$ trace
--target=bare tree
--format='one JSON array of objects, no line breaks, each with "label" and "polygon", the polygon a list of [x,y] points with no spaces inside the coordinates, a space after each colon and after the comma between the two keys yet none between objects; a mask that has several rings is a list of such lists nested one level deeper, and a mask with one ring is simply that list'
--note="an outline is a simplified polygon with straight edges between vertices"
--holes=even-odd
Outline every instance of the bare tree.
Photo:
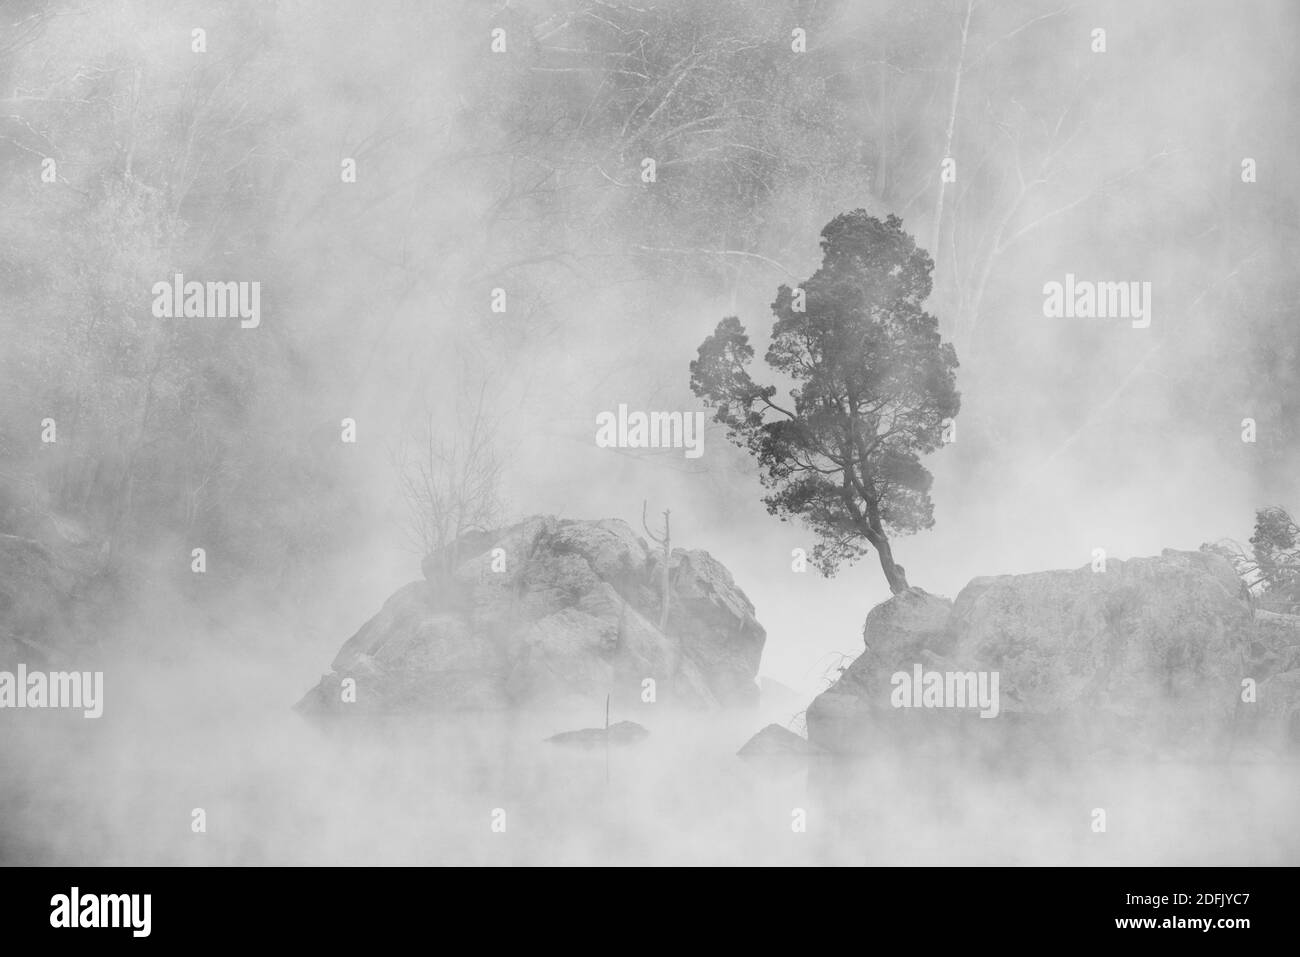
[{"label": "bare tree", "polygon": [[650,538],[661,547],[662,556],[661,567],[661,612],[659,624],[659,630],[665,633],[667,624],[670,605],[670,565],[671,549],[670,510],[665,510],[663,514],[664,521],[662,534],[657,534],[650,529],[647,523],[647,511],[648,503],[643,500],[643,527]]},{"label": "bare tree", "polygon": [[1247,593],[1252,597],[1258,597],[1267,587],[1267,579],[1256,558],[1239,542],[1232,538],[1224,537],[1214,542],[1203,545],[1201,549],[1220,555],[1226,559],[1240,578]]},{"label": "bare tree", "polygon": [[406,530],[415,545],[435,561],[434,572],[446,578],[457,566],[459,540],[468,533],[486,530],[500,519],[503,507],[500,491],[502,464],[497,447],[496,425],[485,413],[486,386],[485,382],[469,415],[456,415],[451,423],[441,422],[438,411],[426,407],[422,429],[416,441],[404,440],[395,457],[406,514]]}]

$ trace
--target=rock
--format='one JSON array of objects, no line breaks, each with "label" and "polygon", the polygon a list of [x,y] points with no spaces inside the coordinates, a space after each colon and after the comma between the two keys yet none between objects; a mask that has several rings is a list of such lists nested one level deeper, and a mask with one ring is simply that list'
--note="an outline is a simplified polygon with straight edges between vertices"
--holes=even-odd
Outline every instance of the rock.
[{"label": "rock", "polygon": [[818,765],[829,756],[827,752],[811,744],[802,737],[781,725],[773,723],[768,725],[756,734],[736,753],[750,767],[765,775],[777,777],[783,777],[806,771]]},{"label": "rock", "polygon": [[1167,549],[1162,553],[1162,557],[1174,557],[1204,571],[1210,576],[1220,583],[1225,593],[1234,598],[1245,599],[1249,596],[1249,588],[1226,553],[1203,544],[1198,551],[1178,551]]},{"label": "rock", "polygon": [[1300,669],[1293,669],[1272,676],[1258,685],[1256,702],[1242,705],[1244,719],[1240,727],[1244,733],[1239,735],[1236,743],[1256,747],[1260,753],[1294,757],[1300,754]]},{"label": "rock", "polygon": [[[1245,658],[1258,635],[1230,564],[1216,553],[1165,551],[1158,557],[1108,561],[1106,572],[1095,573],[1089,568],[974,579],[960,592],[944,622],[939,600],[905,593],[872,610],[865,629],[868,649],[808,710],[810,741],[839,752],[870,751],[901,737],[903,728],[945,727],[971,733],[995,746],[1015,747],[1042,729],[1077,754],[1109,749],[1119,752],[1222,753],[1230,738]],[[998,672],[1000,679],[1000,715],[992,720],[979,719],[973,709],[893,709],[888,702],[888,675],[916,663],[938,670]]]},{"label": "rock", "polygon": [[776,757],[795,757],[802,758],[820,756],[826,754],[824,750],[813,745],[797,734],[778,724],[773,723],[768,725],[748,740],[738,753],[741,758],[756,759]]},{"label": "rock", "polygon": [[619,643],[618,623],[597,617],[576,608],[565,608],[528,626],[523,635],[523,647],[512,669],[509,690],[512,700],[545,701],[557,706],[581,706],[582,700],[592,689],[608,688],[614,685],[615,659]]},{"label": "rock", "polygon": [[609,693],[623,703],[639,703],[645,678],[655,680],[656,701],[700,709],[756,702],[755,676],[766,637],[749,601],[724,567],[704,551],[675,550],[670,558],[670,610],[666,631],[659,631],[661,593],[660,557],[621,520],[565,521],[542,515],[496,531],[477,533],[425,561],[426,580],[404,586],[342,648],[329,675],[298,704],[308,713],[339,710],[342,680],[353,677],[368,703],[358,710],[471,710],[515,707],[576,708],[602,703]]},{"label": "rock", "polygon": [[1300,616],[1263,610],[1255,610],[1255,639],[1247,649],[1245,675],[1261,683],[1276,674],[1300,668]]},{"label": "rock", "polygon": [[[756,620],[752,603],[736,585],[729,571],[703,550],[674,550],[669,567],[673,592],[668,625],[669,633],[680,640],[683,652],[708,679],[710,690],[723,704],[752,705],[758,703],[758,690],[755,679],[765,641],[765,631]],[[649,574],[653,577],[658,561],[650,563]]]},{"label": "rock", "polygon": [[[397,591],[374,617],[344,644],[331,666],[333,670],[299,702],[298,709],[310,713],[337,712],[382,713],[431,710],[497,710],[509,707],[505,661],[496,647],[473,636],[463,616],[440,609],[434,589],[424,582],[415,582]],[[355,701],[344,701],[343,682],[347,679],[355,681]]]},{"label": "rock", "polygon": [[850,665],[832,687],[814,699],[807,712],[808,738],[831,750],[855,751],[868,744],[873,715],[889,711],[890,676],[897,671],[910,671],[914,663],[927,663],[927,654],[950,651],[953,640],[946,627],[953,605],[948,599],[933,595],[918,587],[913,587],[892,597],[869,612],[863,630],[865,649]]},{"label": "rock", "polygon": [[621,747],[637,744],[649,735],[649,731],[639,724],[629,721],[620,721],[607,728],[591,728],[559,733],[544,740],[550,743],[565,746],[592,749],[603,747],[608,743],[611,747]]},{"label": "rock", "polygon": [[1222,746],[1240,688],[1242,655],[1253,638],[1253,618],[1247,606],[1236,597],[1235,576],[1225,559],[1209,553],[1164,551],[1160,557],[1109,562],[1103,574],[1088,569],[974,581],[957,598],[950,627],[958,636],[953,652],[958,659],[1001,674],[1004,711],[1070,715],[1081,737],[1095,739],[1121,734],[1136,748],[1179,742],[1191,745]]},{"label": "rock", "polygon": [[645,581],[647,561],[647,547],[644,541],[622,520],[599,520],[601,521],[560,523],[549,543],[551,550],[557,553],[570,553],[581,557],[598,579],[613,584],[616,590],[624,594]]}]

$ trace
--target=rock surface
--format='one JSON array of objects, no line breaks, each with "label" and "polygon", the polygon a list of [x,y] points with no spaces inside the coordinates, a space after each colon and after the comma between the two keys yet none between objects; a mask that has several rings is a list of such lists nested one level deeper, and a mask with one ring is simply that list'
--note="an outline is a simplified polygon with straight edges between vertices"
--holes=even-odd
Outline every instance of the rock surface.
[{"label": "rock surface", "polygon": [[[539,515],[498,531],[473,535],[425,561],[426,580],[402,587],[341,649],[329,673],[298,705],[305,712],[359,711],[492,710],[518,707],[589,708],[612,693],[623,702],[639,701],[646,678],[654,680],[656,701],[701,708],[754,704],[758,693],[755,678],[766,635],[754,616],[752,605],[724,567],[705,551],[676,549],[670,557],[670,609],[666,628],[660,632],[660,557],[621,520],[572,521]],[[356,703],[343,704],[342,681],[356,681]]]},{"label": "rock surface", "polygon": [[632,745],[644,740],[649,734],[648,730],[635,722],[627,721],[620,721],[607,728],[591,728],[559,733],[546,739],[547,743],[586,749],[602,747],[607,743],[616,747]]},{"label": "rock surface", "polygon": [[752,737],[738,752],[739,756],[746,759],[762,759],[778,757],[813,757],[825,754],[823,750],[811,744],[801,736],[778,724],[773,723],[768,725]]},{"label": "rock surface", "polygon": [[874,737],[882,733],[877,726],[889,716],[890,675],[899,670],[910,670],[915,662],[927,663],[936,649],[945,653],[952,646],[947,624],[952,608],[951,601],[914,586],[869,611],[864,628],[865,651],[855,659],[832,686],[814,700],[806,712],[809,740],[832,751],[855,751],[867,749]]},{"label": "rock surface", "polygon": [[[1158,557],[1108,561],[1105,573],[1089,568],[976,578],[951,603],[914,588],[871,610],[864,631],[866,650],[808,709],[809,739],[815,744],[843,753],[869,752],[904,736],[899,729],[954,722],[985,741],[1018,745],[1025,730],[1050,732],[1051,739],[1081,753],[1222,753],[1231,742],[1243,678],[1255,671],[1261,681],[1295,661],[1284,635],[1263,636],[1228,561],[1213,553],[1166,550]],[[943,672],[998,672],[1001,714],[987,721],[973,709],[901,709],[890,705],[890,674],[916,666]],[[1286,682],[1274,692],[1275,702],[1291,693]]]}]

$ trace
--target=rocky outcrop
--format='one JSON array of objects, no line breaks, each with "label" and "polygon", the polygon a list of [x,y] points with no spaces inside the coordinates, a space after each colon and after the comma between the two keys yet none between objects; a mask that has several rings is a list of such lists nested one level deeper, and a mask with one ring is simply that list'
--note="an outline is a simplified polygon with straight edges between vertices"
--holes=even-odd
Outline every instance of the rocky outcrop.
[{"label": "rocky outcrop", "polygon": [[947,624],[953,604],[947,599],[932,595],[918,587],[912,587],[874,608],[868,613],[863,633],[865,648],[829,689],[814,700],[807,710],[806,719],[810,739],[832,750],[857,750],[872,739],[875,725],[889,715],[890,675],[901,669],[911,669],[913,663],[930,661],[935,652],[946,653],[951,645]]},{"label": "rocky outcrop", "polygon": [[[426,580],[402,587],[341,649],[329,673],[298,705],[304,711],[492,710],[519,707],[590,708],[612,693],[623,702],[639,701],[647,679],[654,681],[656,702],[710,708],[756,702],[755,676],[766,636],[749,601],[722,565],[704,551],[675,549],[669,559],[670,596],[667,626],[660,632],[660,557],[622,520],[568,521],[539,515],[502,530],[470,536],[425,561]],[[345,680],[355,681],[355,702],[344,702]]]},{"label": "rocky outcrop", "polygon": [[[1108,562],[1105,572],[1081,569],[979,578],[968,584],[952,604],[913,588],[872,609],[865,627],[866,650],[834,685],[814,701],[807,714],[810,741],[838,752],[867,752],[897,741],[920,723],[962,728],[995,745],[1015,746],[1042,731],[1052,743],[1079,753],[1149,752],[1224,753],[1236,727],[1243,678],[1259,668],[1263,678],[1294,660],[1284,640],[1275,635],[1265,642],[1241,591],[1241,582],[1225,559],[1210,552],[1165,551],[1158,557]],[[898,708],[891,699],[891,674],[912,671],[919,664],[926,673],[998,673],[1000,702],[997,718],[982,719],[973,708]]]}]

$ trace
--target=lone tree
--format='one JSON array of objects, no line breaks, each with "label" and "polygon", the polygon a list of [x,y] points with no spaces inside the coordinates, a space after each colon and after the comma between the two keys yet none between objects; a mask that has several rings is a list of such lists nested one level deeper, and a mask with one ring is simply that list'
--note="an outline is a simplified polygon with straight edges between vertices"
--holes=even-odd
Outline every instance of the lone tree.
[{"label": "lone tree", "polygon": [[691,389],[716,411],[715,420],[728,426],[728,438],[754,455],[763,470],[764,500],[771,515],[801,517],[818,536],[813,561],[827,578],[874,547],[893,594],[909,588],[903,568],[894,561],[889,538],[933,526],[932,479],[919,457],[940,447],[961,403],[955,384],[956,355],[952,345],[941,340],[936,319],[921,307],[931,291],[932,260],[902,228],[902,220],[892,215],[882,222],[860,209],[837,216],[821,232],[822,266],[806,283],[795,289],[782,285],[771,308],[776,318],[765,360],[772,370],[792,383],[789,402],[776,403],[777,385],[758,385],[747,370],[755,352],[738,317],[724,318],[700,347],[691,367]]}]

